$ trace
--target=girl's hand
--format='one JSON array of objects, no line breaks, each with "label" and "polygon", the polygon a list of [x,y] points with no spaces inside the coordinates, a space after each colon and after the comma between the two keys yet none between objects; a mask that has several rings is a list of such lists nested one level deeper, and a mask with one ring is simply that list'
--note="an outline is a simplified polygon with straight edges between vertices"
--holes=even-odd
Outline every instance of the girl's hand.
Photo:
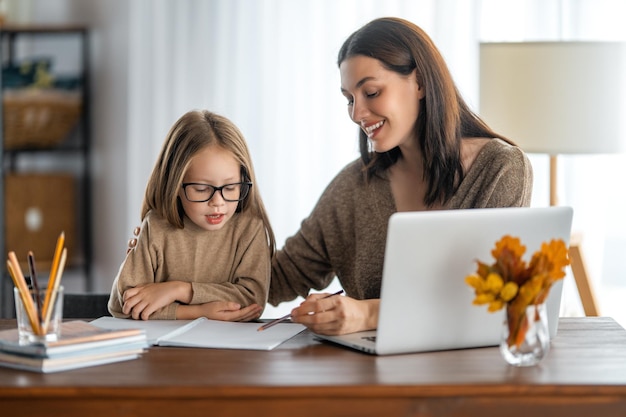
[{"label": "girl's hand", "polygon": [[241,308],[240,304],[233,302],[217,301],[195,305],[179,305],[177,309],[177,319],[194,319],[200,317],[205,317],[209,319],[227,321],[249,321],[259,318],[263,310],[261,306],[254,304]]},{"label": "girl's hand", "polygon": [[126,290],[123,295],[123,301],[122,312],[125,314],[130,314],[133,319],[148,320],[151,314],[160,309],[176,301],[189,302],[191,298],[191,284],[179,281],[168,281],[160,283],[151,283]]},{"label": "girl's hand", "polygon": [[304,325],[317,334],[336,335],[374,329],[377,327],[379,306],[379,299],[363,300],[358,300],[345,296],[335,296],[327,297],[329,294],[312,294],[298,307],[292,310],[291,320]]}]

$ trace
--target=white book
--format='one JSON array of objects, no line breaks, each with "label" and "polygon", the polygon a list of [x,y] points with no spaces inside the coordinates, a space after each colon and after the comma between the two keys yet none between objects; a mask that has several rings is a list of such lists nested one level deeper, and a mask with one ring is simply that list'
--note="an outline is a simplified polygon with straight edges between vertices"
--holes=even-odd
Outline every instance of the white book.
[{"label": "white book", "polygon": [[43,373],[57,372],[135,359],[141,356],[145,349],[149,347],[145,331],[138,329],[105,329],[83,321],[70,321],[61,323],[61,332],[58,340],[35,343],[29,343],[19,340],[17,328],[0,331],[0,366]]},{"label": "white book", "polygon": [[156,346],[168,346],[252,350],[271,350],[303,331],[306,327],[302,325],[293,323],[281,323],[263,331],[257,331],[261,324],[253,322],[234,322],[211,320],[203,317],[193,320],[150,320],[146,321],[108,317],[101,317],[89,323],[107,329],[141,329],[145,331],[149,343]]},{"label": "white book", "polygon": [[0,366],[16,369],[42,373],[50,373],[70,370],[130,360],[140,357],[144,350],[144,346],[130,345],[122,349],[106,352],[93,352],[88,354],[72,355],[64,357],[44,357],[26,356],[0,352]]},{"label": "white book", "polygon": [[149,346],[145,332],[140,329],[107,329],[93,325],[84,321],[76,320],[61,323],[61,331],[58,340],[52,341],[25,343],[19,339],[17,328],[0,331],[0,352],[10,354],[46,358],[66,357],[74,355],[97,352],[111,351],[117,349],[121,346]]}]

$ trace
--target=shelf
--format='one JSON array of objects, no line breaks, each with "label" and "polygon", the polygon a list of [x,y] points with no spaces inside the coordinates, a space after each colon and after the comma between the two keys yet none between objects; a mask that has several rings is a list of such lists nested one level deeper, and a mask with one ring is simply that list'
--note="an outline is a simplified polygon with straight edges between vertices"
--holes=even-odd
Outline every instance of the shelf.
[{"label": "shelf", "polygon": [[86,26],[78,25],[28,25],[10,24],[0,26],[0,33],[11,34],[39,34],[49,35],[82,32],[87,32],[88,30]]},{"label": "shelf", "polygon": [[[0,145],[0,160],[2,164],[0,175],[0,251],[5,257],[9,250],[15,250],[20,260],[25,260],[27,250],[33,250],[40,271],[47,270],[48,239],[53,246],[60,231],[49,227],[50,223],[64,229],[68,243],[73,242],[73,247],[68,246],[68,268],[79,273],[88,293],[92,288],[91,266],[92,254],[91,176],[89,159],[91,150],[89,54],[88,28],[81,25],[0,25],[0,57],[2,66],[45,55],[49,55],[53,64],[52,75],[63,75],[54,73],[54,63],[61,63],[76,69],[78,83],[75,91],[82,97],[79,119],[63,140],[54,143],[23,146],[18,142],[9,142],[11,148],[5,149],[4,100],[0,100]],[[0,275],[0,317],[13,317],[13,283],[4,267]],[[40,131],[31,124],[33,136],[22,136],[37,139]],[[5,85],[4,72],[0,75],[0,88]],[[32,210],[38,211],[34,218],[29,218]],[[7,247],[9,235],[12,243],[13,248]],[[20,88],[22,79],[18,79],[18,83],[12,84]],[[44,226],[31,227],[33,221]],[[12,224],[5,223],[10,215]],[[6,195],[10,184],[11,195]],[[68,224],[72,239],[67,234]],[[42,128],[41,133],[51,133]],[[46,42],[54,37],[55,42]],[[35,247],[40,247],[39,255]],[[62,137],[61,133],[53,139]]]}]

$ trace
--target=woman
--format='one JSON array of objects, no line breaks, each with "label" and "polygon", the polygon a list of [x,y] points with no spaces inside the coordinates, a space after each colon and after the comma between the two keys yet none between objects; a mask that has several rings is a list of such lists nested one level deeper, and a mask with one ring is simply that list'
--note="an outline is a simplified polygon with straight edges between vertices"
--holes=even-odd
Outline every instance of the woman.
[{"label": "woman", "polygon": [[347,296],[328,297],[324,294],[309,295],[299,307],[292,310],[292,320],[305,325],[319,334],[341,334],[376,328],[377,324],[386,232],[389,216],[398,211],[529,206],[532,186],[532,168],[526,155],[510,141],[494,132],[471,111],[460,95],[441,55],[427,34],[414,24],[398,18],[381,18],[367,24],[348,37],[338,53],[338,64],[341,76],[341,91],[346,98],[350,117],[360,128],[361,158],[346,166],[327,187],[309,217],[302,222],[300,229],[273,258],[269,302],[274,305],[301,296],[306,297],[311,289],[324,289],[337,276]]}]

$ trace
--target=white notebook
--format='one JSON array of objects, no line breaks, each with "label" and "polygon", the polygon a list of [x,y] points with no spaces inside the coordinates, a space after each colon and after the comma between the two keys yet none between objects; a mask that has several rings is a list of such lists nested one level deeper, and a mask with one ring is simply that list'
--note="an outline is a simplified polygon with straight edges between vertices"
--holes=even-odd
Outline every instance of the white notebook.
[{"label": "white notebook", "polygon": [[137,328],[145,330],[150,345],[163,346],[255,350],[271,350],[304,330],[304,326],[293,323],[281,323],[264,332],[258,332],[259,322],[232,322],[211,320],[203,317],[193,320],[151,320],[147,321],[109,317],[104,316],[92,321],[91,324],[108,329],[116,329]]}]

